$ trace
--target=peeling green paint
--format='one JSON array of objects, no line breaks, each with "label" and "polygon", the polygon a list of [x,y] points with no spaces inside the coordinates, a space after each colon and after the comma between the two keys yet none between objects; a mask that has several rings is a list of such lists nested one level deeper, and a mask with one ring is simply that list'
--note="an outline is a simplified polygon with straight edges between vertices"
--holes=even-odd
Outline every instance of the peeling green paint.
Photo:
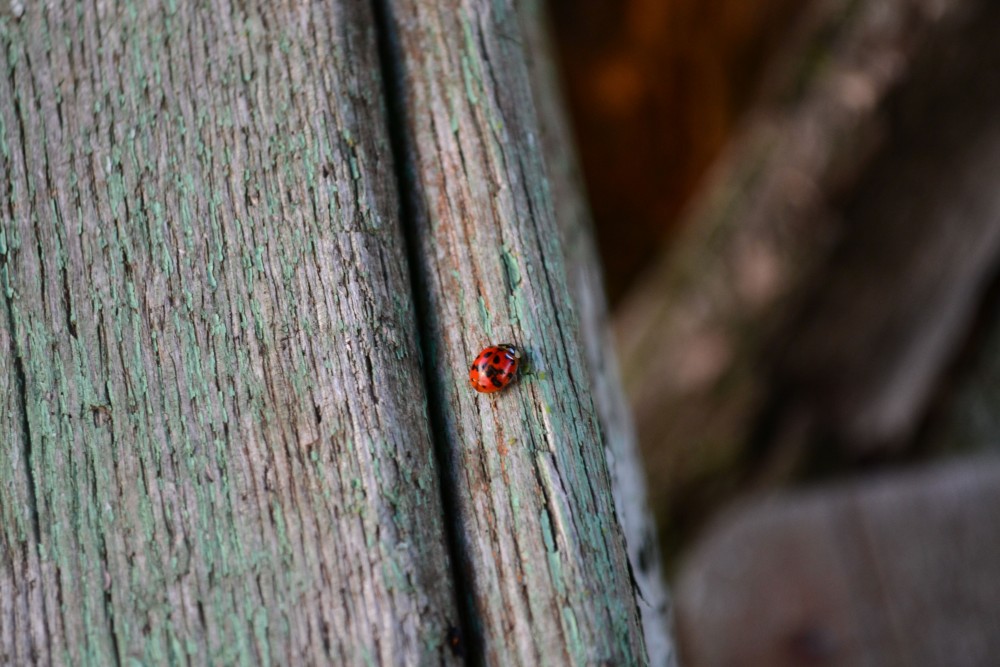
[{"label": "peeling green paint", "polygon": [[479,305],[480,321],[482,327],[488,339],[493,339],[493,333],[490,313],[487,308],[485,300],[483,296],[479,296],[478,301]]}]

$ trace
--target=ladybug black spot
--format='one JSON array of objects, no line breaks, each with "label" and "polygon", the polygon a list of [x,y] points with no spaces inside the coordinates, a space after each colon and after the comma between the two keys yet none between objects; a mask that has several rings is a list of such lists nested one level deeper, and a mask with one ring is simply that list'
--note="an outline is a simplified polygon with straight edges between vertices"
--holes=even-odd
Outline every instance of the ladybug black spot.
[{"label": "ladybug black spot", "polygon": [[504,384],[502,380],[494,376],[494,377],[490,378],[493,385],[498,388],[502,387]]}]

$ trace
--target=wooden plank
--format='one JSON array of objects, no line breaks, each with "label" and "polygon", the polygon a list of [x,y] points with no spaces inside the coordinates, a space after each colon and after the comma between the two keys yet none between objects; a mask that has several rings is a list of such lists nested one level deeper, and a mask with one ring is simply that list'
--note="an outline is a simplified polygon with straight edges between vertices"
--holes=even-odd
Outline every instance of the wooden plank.
[{"label": "wooden plank", "polygon": [[1000,649],[1000,565],[995,556],[1000,548],[1000,460],[993,456],[886,476],[818,492],[786,494],[737,510],[724,517],[687,558],[676,587],[679,638],[685,662],[693,667],[716,665],[827,665],[831,666],[948,665],[959,667],[993,664]]},{"label": "wooden plank", "polygon": [[556,222],[560,230],[566,255],[568,285],[580,321],[582,342],[592,383],[595,409],[604,436],[616,514],[624,533],[629,561],[638,593],[637,598],[650,665],[666,667],[677,663],[671,634],[672,608],[664,577],[655,521],[648,506],[646,476],[640,454],[632,416],[623,393],[603,283],[603,274],[567,111],[563,108],[560,81],[548,34],[548,17],[539,2],[522,2],[518,6],[533,94],[538,110],[542,148],[547,166]]},{"label": "wooden plank", "polygon": [[0,364],[0,662],[16,664],[365,664],[453,663],[445,637],[457,618],[400,229],[372,17],[366,2],[297,4],[218,1],[206,3],[21,3],[0,18],[0,269],[3,291]]},{"label": "wooden plank", "polygon": [[[543,160],[538,116],[532,95],[520,27],[512,3],[475,0],[430,3],[410,1],[381,3],[393,36],[391,51],[399,63],[397,112],[407,129],[401,143],[407,157],[404,172],[417,258],[418,289],[425,300],[425,346],[436,434],[450,453],[451,510],[460,530],[459,551],[468,601],[468,641],[491,664],[639,664],[646,659],[622,532],[616,522],[605,449],[568,281],[565,257]],[[464,381],[472,355],[489,342],[514,342],[524,349],[528,370],[516,387],[494,396],[476,396]]]}]

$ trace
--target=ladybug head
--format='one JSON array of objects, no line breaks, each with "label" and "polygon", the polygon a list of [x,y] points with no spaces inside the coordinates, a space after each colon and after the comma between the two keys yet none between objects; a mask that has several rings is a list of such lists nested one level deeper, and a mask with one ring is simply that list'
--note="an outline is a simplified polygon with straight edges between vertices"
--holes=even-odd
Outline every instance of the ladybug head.
[{"label": "ladybug head", "polygon": [[520,359],[522,355],[520,349],[516,346],[512,344],[505,343],[498,345],[498,347],[506,350],[513,354],[515,359]]}]

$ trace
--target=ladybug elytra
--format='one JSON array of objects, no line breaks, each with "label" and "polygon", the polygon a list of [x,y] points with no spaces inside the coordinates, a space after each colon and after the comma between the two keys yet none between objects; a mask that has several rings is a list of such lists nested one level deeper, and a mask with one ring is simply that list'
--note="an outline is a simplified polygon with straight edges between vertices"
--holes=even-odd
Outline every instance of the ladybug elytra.
[{"label": "ladybug elytra", "polygon": [[472,363],[469,374],[471,384],[476,391],[484,393],[492,393],[500,390],[507,386],[514,378],[517,372],[521,353],[516,346],[509,344],[487,346],[479,354]]}]

